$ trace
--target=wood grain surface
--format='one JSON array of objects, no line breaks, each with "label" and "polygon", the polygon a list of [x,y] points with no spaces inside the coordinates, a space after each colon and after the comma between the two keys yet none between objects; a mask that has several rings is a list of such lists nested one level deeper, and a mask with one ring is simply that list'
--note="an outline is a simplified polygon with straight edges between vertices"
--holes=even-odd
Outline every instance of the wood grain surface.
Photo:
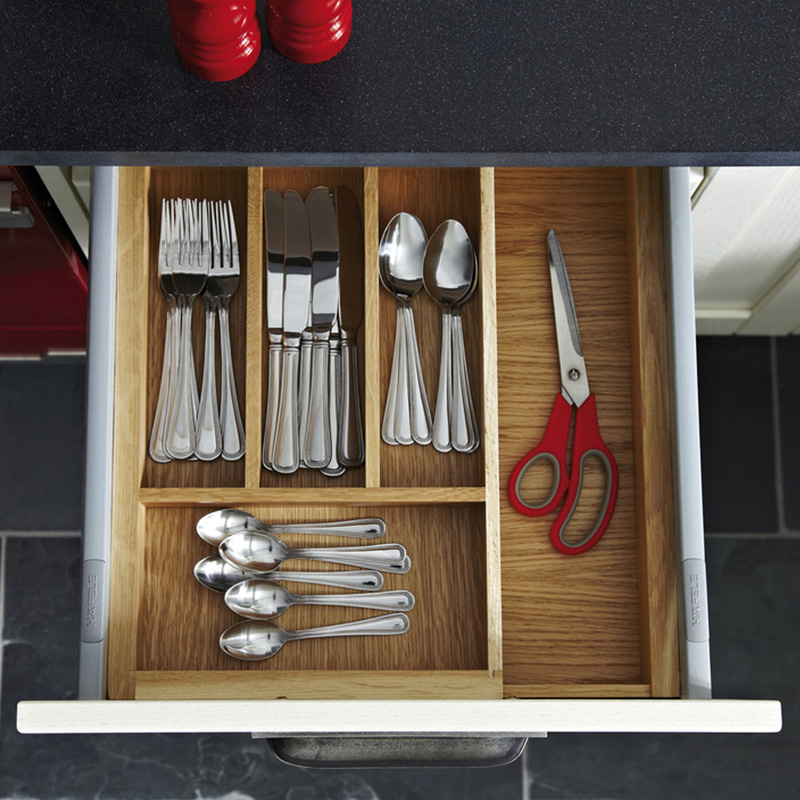
[{"label": "wood grain surface", "polygon": [[[656,172],[595,169],[208,169],[126,168],[121,170],[112,575],[109,645],[110,698],[421,697],[497,697],[502,690],[509,697],[612,697],[677,696],[677,616],[672,534],[667,344],[659,177]],[[333,480],[313,470],[280,477],[260,467],[266,384],[263,197],[264,188],[308,190],[319,184],[352,188],[365,219],[365,322],[359,338],[367,465]],[[242,507],[270,522],[382,516],[390,527],[386,540],[404,543],[415,564],[408,575],[387,577],[387,588],[408,588],[417,596],[409,633],[402,637],[329,639],[292,643],[272,660],[249,664],[226,657],[217,647],[218,635],[238,618],[191,576],[194,562],[213,551],[193,531],[195,520],[214,507]],[[247,427],[248,455],[240,462],[154,464],[146,453],[163,355],[164,305],[156,282],[160,199],[165,196],[232,197],[246,272],[231,310],[237,383]],[[394,340],[395,300],[378,284],[378,239],[389,218],[402,209],[417,214],[429,232],[449,216],[463,221],[480,255],[479,291],[463,310],[471,381],[484,444],[475,454],[438,454],[431,446],[391,447],[379,439]],[[551,226],[559,233],[572,283],[591,389],[596,393],[600,428],[620,467],[620,495],[612,524],[597,548],[579,557],[562,556],[549,545],[552,517],[537,520],[517,515],[506,500],[506,481],[514,463],[540,441],[559,383],[545,238]],[[428,397],[435,402],[440,341],[440,309],[422,292],[413,302]],[[287,628],[329,624],[379,613],[346,609],[300,607],[277,620]],[[286,538],[292,545],[358,544],[358,540]],[[195,357],[201,367],[202,313],[195,320]],[[337,590],[289,584],[297,593]],[[316,569],[325,565],[295,561],[289,568]],[[577,529],[590,518],[585,508],[575,519]]]},{"label": "wood grain surface", "polygon": [[[640,583],[640,558],[649,538],[672,538],[665,519],[643,519],[637,512],[637,487],[650,460],[670,464],[669,441],[660,441],[661,450],[635,455],[638,366],[634,371],[634,335],[639,333],[631,318],[631,264],[639,254],[630,248],[630,194],[626,171],[613,169],[500,169],[495,171],[499,382],[500,476],[503,486],[516,462],[540,441],[560,384],[546,242],[548,230],[555,229],[560,239],[573,290],[590,387],[596,394],[600,432],[617,460],[620,477],[619,497],[612,523],[600,543],[582,556],[564,556],[551,547],[549,534],[555,515],[533,519],[516,513],[504,495],[501,499],[504,682],[519,696],[549,695],[552,685],[650,684],[650,664],[642,638],[659,634],[642,627],[642,615],[647,611],[647,587]],[[593,518],[582,506],[574,517],[576,527],[585,530]],[[667,382],[665,364],[651,379]],[[674,576],[674,563],[660,563],[668,576]],[[640,526],[652,526],[646,538],[640,535]],[[663,408],[647,408],[640,413],[663,413]],[[648,263],[648,269],[663,269],[663,264]]]},{"label": "wood grain surface", "polygon": [[[244,508],[266,522],[295,522],[379,516],[388,524],[384,541],[403,543],[414,565],[407,575],[386,575],[385,589],[407,589],[415,595],[416,605],[408,614],[412,627],[403,636],[330,638],[290,643],[276,656],[264,662],[241,662],[226,655],[218,648],[219,633],[242,619],[225,607],[222,596],[201,586],[191,573],[195,563],[215,550],[196,535],[195,524],[208,508],[150,508],[146,513],[141,571],[141,602],[136,669],[153,671],[196,670],[262,671],[281,670],[486,670],[486,627],[483,505],[351,508],[345,514],[342,508],[254,506]],[[378,611],[297,605],[275,622],[290,630],[338,623],[378,615]],[[341,537],[281,536],[292,547],[353,545],[373,543]],[[286,569],[308,570],[345,568],[296,559],[286,563]],[[286,583],[296,593],[338,593],[337,589]]]},{"label": "wood grain surface", "polygon": [[[383,230],[393,216],[404,210],[419,217],[429,236],[439,224],[450,218],[457,219],[464,225],[478,253],[482,244],[480,173],[478,169],[379,169],[378,204],[379,233]],[[478,486],[484,484],[484,464],[482,447],[472,454],[437,452],[432,445],[391,446],[381,441],[381,486]],[[423,289],[412,301],[423,376],[432,416],[435,412],[441,342],[441,309]],[[469,374],[479,427],[483,424],[483,395],[480,377],[482,373],[482,305],[483,281],[479,281],[475,294],[462,308],[462,315]],[[380,378],[381,422],[387,396],[395,338],[396,316],[396,300],[382,285],[379,294],[380,342]],[[373,280],[379,281],[376,264]]]}]

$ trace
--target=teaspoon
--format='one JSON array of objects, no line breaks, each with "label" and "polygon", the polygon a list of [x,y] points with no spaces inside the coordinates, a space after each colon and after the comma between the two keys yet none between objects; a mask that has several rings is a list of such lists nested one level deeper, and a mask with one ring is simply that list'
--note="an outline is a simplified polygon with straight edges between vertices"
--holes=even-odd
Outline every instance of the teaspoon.
[{"label": "teaspoon", "polygon": [[262,620],[242,622],[232,626],[221,634],[219,642],[220,647],[226,654],[239,659],[249,661],[263,660],[274,656],[287,642],[304,639],[341,636],[372,635],[395,635],[407,633],[409,626],[409,619],[404,613],[387,614],[347,623],[311,629],[288,631],[274,623]]},{"label": "teaspoon", "polygon": [[290,581],[370,592],[379,591],[384,585],[383,574],[376,570],[359,570],[308,572],[275,571],[263,573],[240,569],[229,564],[217,555],[201,559],[194,567],[194,576],[204,587],[217,592],[224,592],[236,584],[249,579],[267,578],[273,581]]},{"label": "teaspoon", "polygon": [[295,595],[279,583],[265,579],[247,579],[228,589],[224,598],[226,605],[237,614],[250,619],[270,619],[279,616],[295,605],[319,605],[361,608],[388,611],[410,611],[414,606],[415,600],[413,594],[404,590],[371,593],[367,594],[327,594]]},{"label": "teaspoon", "polygon": [[270,572],[278,568],[286,559],[297,558],[315,560],[399,574],[405,574],[410,566],[405,548],[398,544],[385,544],[357,547],[311,548],[289,548],[281,539],[269,533],[245,531],[239,531],[225,538],[219,546],[219,554],[226,562],[240,569],[262,572]]},{"label": "teaspoon", "polygon": [[427,245],[424,262],[424,281],[427,292],[442,308],[442,341],[437,402],[433,426],[433,444],[438,451],[445,452],[454,449],[460,452],[472,452],[479,446],[480,438],[471,393],[460,312],[460,308],[474,293],[477,283],[477,261],[474,249],[464,226],[456,220],[447,220],[437,227]]},{"label": "teaspoon", "polygon": [[377,518],[370,518],[321,523],[266,524],[247,512],[237,509],[221,509],[205,515],[197,522],[197,533],[202,539],[212,545],[217,546],[231,533],[244,530],[277,534],[290,534],[294,533],[336,535],[368,539],[379,538],[384,535],[386,528],[385,522]]},{"label": "teaspoon", "polygon": [[402,211],[390,220],[381,237],[379,252],[379,272],[382,285],[397,299],[397,317],[393,363],[382,428],[382,439],[389,444],[427,444],[431,442],[432,421],[422,373],[411,300],[423,286],[423,259],[428,236],[418,217]]}]

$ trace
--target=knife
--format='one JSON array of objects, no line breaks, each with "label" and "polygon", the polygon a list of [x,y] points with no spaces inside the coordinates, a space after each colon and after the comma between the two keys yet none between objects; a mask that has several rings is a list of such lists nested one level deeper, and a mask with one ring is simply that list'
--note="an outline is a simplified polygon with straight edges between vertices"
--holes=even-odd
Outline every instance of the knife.
[{"label": "knife", "polygon": [[297,394],[299,349],[302,333],[306,325],[311,287],[312,272],[311,243],[305,205],[301,197],[297,192],[289,190],[284,195],[284,273],[282,373],[275,441],[271,461],[274,471],[286,474],[297,471],[299,460],[297,405]]},{"label": "knife", "polygon": [[340,264],[340,287],[339,322],[341,330],[341,401],[339,407],[338,432],[338,460],[343,466],[352,467],[361,465],[364,460],[364,437],[362,424],[358,376],[357,333],[363,319],[364,307],[364,245],[360,213],[355,195],[347,187],[337,187],[335,195],[339,226]]},{"label": "knife", "polygon": [[311,285],[311,311],[314,340],[312,356],[310,394],[306,414],[306,441],[301,443],[305,462],[308,467],[321,468],[327,467],[331,459],[329,360],[330,332],[338,311],[339,297],[339,286],[338,282],[339,260],[338,223],[333,199],[327,187],[318,187],[311,191],[305,201],[310,231],[313,263]]},{"label": "knife", "polygon": [[265,468],[272,470],[271,457],[275,441],[280,391],[280,379],[283,337],[284,236],[284,199],[280,192],[268,189],[264,194],[264,205],[267,255],[267,321],[269,341],[268,366],[268,385],[262,461]]}]

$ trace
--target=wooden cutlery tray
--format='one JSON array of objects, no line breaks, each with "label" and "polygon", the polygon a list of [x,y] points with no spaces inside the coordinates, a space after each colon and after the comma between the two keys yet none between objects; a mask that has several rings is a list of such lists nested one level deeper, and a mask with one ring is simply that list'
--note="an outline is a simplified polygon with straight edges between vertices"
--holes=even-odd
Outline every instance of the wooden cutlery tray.
[{"label": "wooden cutlery tray", "polygon": [[[665,697],[678,696],[677,613],[673,543],[670,422],[661,175],[656,169],[159,168],[120,169],[113,501],[108,690],[110,699]],[[366,464],[334,479],[310,469],[279,476],[261,467],[266,382],[264,189],[295,189],[304,194],[319,184],[351,187],[364,214],[365,318],[358,340]],[[191,572],[196,561],[214,551],[194,533],[195,523],[207,510],[240,507],[269,523],[381,516],[389,526],[385,540],[405,544],[414,566],[406,576],[387,576],[386,588],[407,588],[417,596],[406,636],[323,639],[291,644],[269,661],[245,663],[227,657],[217,648],[218,635],[237,619],[219,596],[198,585]],[[239,461],[154,463],[146,453],[162,365],[165,313],[156,278],[161,198],[178,196],[232,199],[242,256],[242,282],[231,304],[233,357],[247,440],[247,454]],[[395,333],[395,300],[378,283],[379,232],[402,209],[418,215],[428,231],[451,216],[463,222],[480,256],[478,291],[463,309],[469,369],[482,440],[475,454],[440,454],[430,446],[388,446],[379,437]],[[571,278],[589,377],[597,399],[600,428],[620,467],[619,500],[611,526],[597,547],[578,557],[562,556],[549,545],[550,518],[532,519],[515,514],[506,498],[506,482],[513,465],[541,438],[559,383],[545,237],[551,226],[559,234]],[[423,291],[413,302],[426,388],[433,407],[438,377],[440,311]],[[286,629],[330,624],[379,613],[352,609],[296,607],[277,620]],[[328,537],[285,536],[290,546],[358,544]],[[199,372],[202,353],[202,315],[196,314],[194,336]],[[332,592],[336,590],[287,584],[292,591]],[[326,566],[291,561],[290,568],[315,569]]]}]

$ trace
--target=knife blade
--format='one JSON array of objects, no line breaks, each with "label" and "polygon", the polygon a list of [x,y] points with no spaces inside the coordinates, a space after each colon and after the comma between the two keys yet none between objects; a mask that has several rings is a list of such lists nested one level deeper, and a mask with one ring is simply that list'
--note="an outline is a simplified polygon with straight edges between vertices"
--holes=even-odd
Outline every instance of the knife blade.
[{"label": "knife blade", "polygon": [[284,199],[281,193],[275,190],[265,190],[264,195],[264,203],[267,261],[267,323],[269,339],[268,364],[268,385],[264,437],[262,452],[262,462],[265,468],[272,470],[271,457],[275,442],[279,400],[283,334],[284,240]]},{"label": "knife blade", "polygon": [[330,464],[332,454],[329,365],[330,337],[331,328],[338,313],[339,295],[338,275],[339,261],[338,223],[333,199],[327,187],[322,186],[311,191],[305,201],[311,237],[312,259],[311,319],[314,339],[311,369],[311,379],[309,401],[306,409],[305,438],[300,444],[304,462],[308,467],[325,468]]},{"label": "knife blade", "polygon": [[341,333],[341,369],[340,380],[341,394],[338,417],[338,460],[343,466],[356,467],[363,463],[365,455],[359,386],[357,346],[357,333],[363,319],[364,307],[364,244],[360,211],[354,194],[346,187],[339,186],[334,193],[338,218],[340,251],[340,270],[339,274],[340,290],[339,309]]},{"label": "knife blade", "polygon": [[284,286],[283,309],[283,348],[280,398],[275,440],[271,460],[274,471],[288,474],[297,470],[299,461],[299,442],[297,418],[297,393],[299,348],[302,332],[306,325],[311,288],[312,270],[312,254],[309,228],[304,201],[297,192],[290,190],[284,194]]}]

